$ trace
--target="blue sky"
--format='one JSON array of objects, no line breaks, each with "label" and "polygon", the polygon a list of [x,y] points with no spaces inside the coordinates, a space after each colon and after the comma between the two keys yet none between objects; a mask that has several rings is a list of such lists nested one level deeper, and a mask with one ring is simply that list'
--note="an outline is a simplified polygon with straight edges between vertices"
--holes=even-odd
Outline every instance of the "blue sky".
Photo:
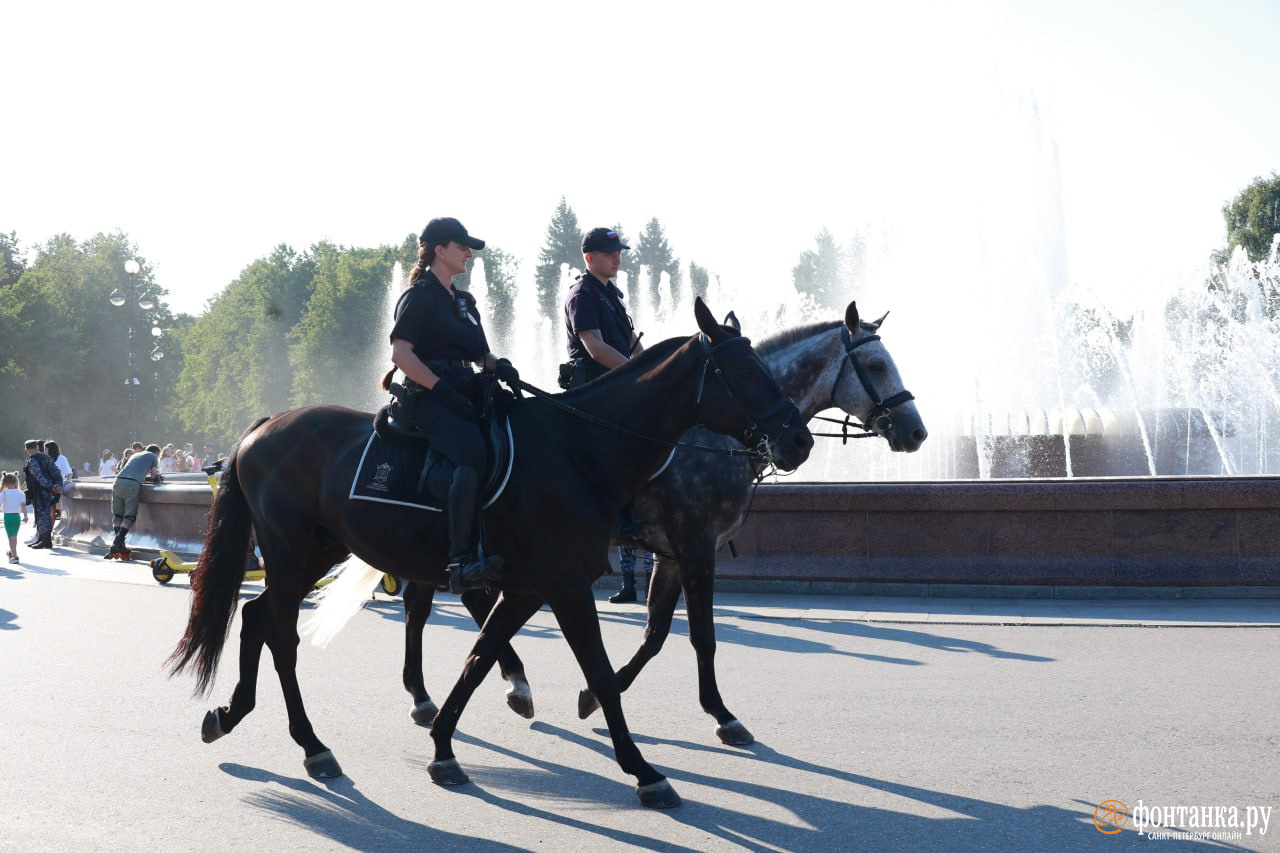
[{"label": "blue sky", "polygon": [[988,302],[1032,279],[1112,293],[1123,308],[1188,276],[1223,239],[1220,206],[1254,178],[1280,168],[1280,111],[1274,109],[1280,2],[714,3],[249,3],[236,1],[211,7],[156,2],[13,4],[5,12],[8,120],[2,149],[6,171],[0,227],[29,245],[64,231],[81,238],[120,228],[134,239],[178,310],[196,311],[245,266],[283,241],[301,249],[324,238],[349,246],[396,242],[436,215],[457,215],[476,233],[520,257],[529,276],[549,217],[564,194],[586,224],[620,222],[634,233],[653,215],[662,220],[677,254],[716,271],[745,298],[772,300],[788,292],[791,265],[823,226],[842,240],[862,234],[879,252],[868,291],[898,312],[921,309],[903,296],[954,281]]}]

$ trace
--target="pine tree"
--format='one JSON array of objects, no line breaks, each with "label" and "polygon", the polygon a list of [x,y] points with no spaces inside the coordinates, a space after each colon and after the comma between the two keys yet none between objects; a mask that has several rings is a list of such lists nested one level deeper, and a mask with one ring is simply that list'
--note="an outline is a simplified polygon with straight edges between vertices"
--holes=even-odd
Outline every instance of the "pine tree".
[{"label": "pine tree", "polygon": [[540,251],[535,276],[539,308],[542,314],[554,322],[560,315],[561,307],[558,303],[558,293],[562,263],[577,267],[582,265],[581,245],[582,233],[576,214],[562,196],[547,229],[544,245]]},{"label": "pine tree", "polygon": [[811,295],[817,307],[836,308],[846,288],[841,280],[844,262],[844,254],[829,231],[824,227],[817,236],[815,249],[803,252],[793,270],[793,282],[798,293]]},{"label": "pine tree", "polygon": [[710,276],[708,270],[700,266],[695,262],[691,260],[689,264],[689,279],[692,296],[701,298],[705,300],[708,293]]},{"label": "pine tree", "polygon": [[655,217],[647,223],[636,246],[637,264],[647,267],[647,289],[651,306],[655,311],[661,303],[660,283],[662,272],[667,272],[674,292],[681,280],[679,261],[673,254],[659,220]]}]

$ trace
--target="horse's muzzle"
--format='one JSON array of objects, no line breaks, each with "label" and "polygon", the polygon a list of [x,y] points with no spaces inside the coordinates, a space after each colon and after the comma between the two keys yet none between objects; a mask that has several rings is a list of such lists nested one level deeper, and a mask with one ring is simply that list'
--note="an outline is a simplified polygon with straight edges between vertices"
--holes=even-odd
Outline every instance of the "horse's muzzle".
[{"label": "horse's muzzle", "polygon": [[913,403],[894,411],[887,429],[882,430],[873,427],[876,432],[884,436],[893,452],[916,452],[928,437],[928,433],[918,412]]},{"label": "horse's muzzle", "polygon": [[782,471],[793,471],[806,461],[814,445],[814,438],[797,413],[795,418],[779,438],[769,443],[769,451],[771,462]]}]

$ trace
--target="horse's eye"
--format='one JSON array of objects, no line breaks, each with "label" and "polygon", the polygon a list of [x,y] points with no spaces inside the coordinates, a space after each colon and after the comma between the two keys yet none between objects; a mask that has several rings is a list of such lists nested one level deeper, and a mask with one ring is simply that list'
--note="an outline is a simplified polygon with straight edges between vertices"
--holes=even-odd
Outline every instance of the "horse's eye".
[{"label": "horse's eye", "polygon": [[868,365],[870,370],[877,373],[885,373],[887,370],[887,362],[881,359],[874,359]]}]

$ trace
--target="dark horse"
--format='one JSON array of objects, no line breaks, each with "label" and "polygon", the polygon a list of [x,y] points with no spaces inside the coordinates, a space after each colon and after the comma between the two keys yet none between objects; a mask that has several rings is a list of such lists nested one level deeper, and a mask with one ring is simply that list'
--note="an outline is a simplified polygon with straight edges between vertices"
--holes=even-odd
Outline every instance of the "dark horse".
[{"label": "dark horse", "polygon": [[[694,308],[701,334],[660,342],[628,365],[566,395],[520,400],[509,414],[516,445],[514,465],[505,489],[484,515],[489,546],[507,559],[501,593],[431,731],[436,751],[428,772],[438,785],[468,782],[453,753],[452,737],[465,704],[514,633],[547,602],[604,712],[619,765],[637,780],[641,803],[662,808],[680,802],[666,778],[644,760],[626,727],[616,678],[603,646],[591,583],[606,570],[609,539],[619,510],[661,464],[676,441],[695,423],[739,439],[788,471],[805,461],[814,441],[791,400],[785,397],[746,339],[717,323],[699,299]],[[234,613],[251,528],[256,534],[266,567],[266,590],[243,606],[239,679],[228,705],[207,713],[201,733],[207,742],[229,733],[253,709],[262,645],[270,648],[285,698],[291,736],[305,751],[304,767],[316,778],[341,775],[340,766],[308,721],[296,676],[298,607],[316,579],[349,554],[408,580],[442,586],[446,582],[447,532],[439,514],[348,500],[349,488],[371,428],[371,415],[323,405],[290,411],[254,425],[233,450],[210,517],[203,551],[193,578],[189,626],[170,660],[175,673],[193,666],[201,692],[210,688]]]},{"label": "dark horse", "polygon": [[[644,523],[644,544],[657,554],[647,600],[648,620],[642,644],[630,661],[617,673],[618,685],[624,692],[665,643],[682,589],[685,597],[690,639],[697,656],[700,705],[717,720],[716,734],[725,744],[746,745],[755,741],[748,729],[726,708],[717,684],[714,662],[716,644],[712,608],[716,552],[732,539],[746,519],[753,484],[764,467],[764,461],[745,457],[727,458],[688,447],[679,447],[662,473],[642,488],[636,498],[637,515]],[[882,321],[861,322],[854,302],[847,307],[844,320],[803,326],[783,332],[759,344],[757,352],[807,422],[824,409],[838,408],[865,424],[870,433],[883,437],[894,452],[915,452],[928,435],[911,395],[905,390],[894,362],[877,333]],[[434,588],[411,583],[405,591],[406,627],[405,686],[414,697],[413,718],[421,724],[429,724],[435,709],[425,689],[422,670],[422,633],[431,609]],[[532,699],[520,660],[508,647],[500,658],[504,677],[513,684],[507,699],[513,710],[532,717]],[[695,427],[685,438],[687,444],[728,448],[732,441]],[[464,596],[465,605],[480,618],[494,600],[477,591]],[[579,714],[584,719],[599,707],[590,687],[580,693]]]}]

